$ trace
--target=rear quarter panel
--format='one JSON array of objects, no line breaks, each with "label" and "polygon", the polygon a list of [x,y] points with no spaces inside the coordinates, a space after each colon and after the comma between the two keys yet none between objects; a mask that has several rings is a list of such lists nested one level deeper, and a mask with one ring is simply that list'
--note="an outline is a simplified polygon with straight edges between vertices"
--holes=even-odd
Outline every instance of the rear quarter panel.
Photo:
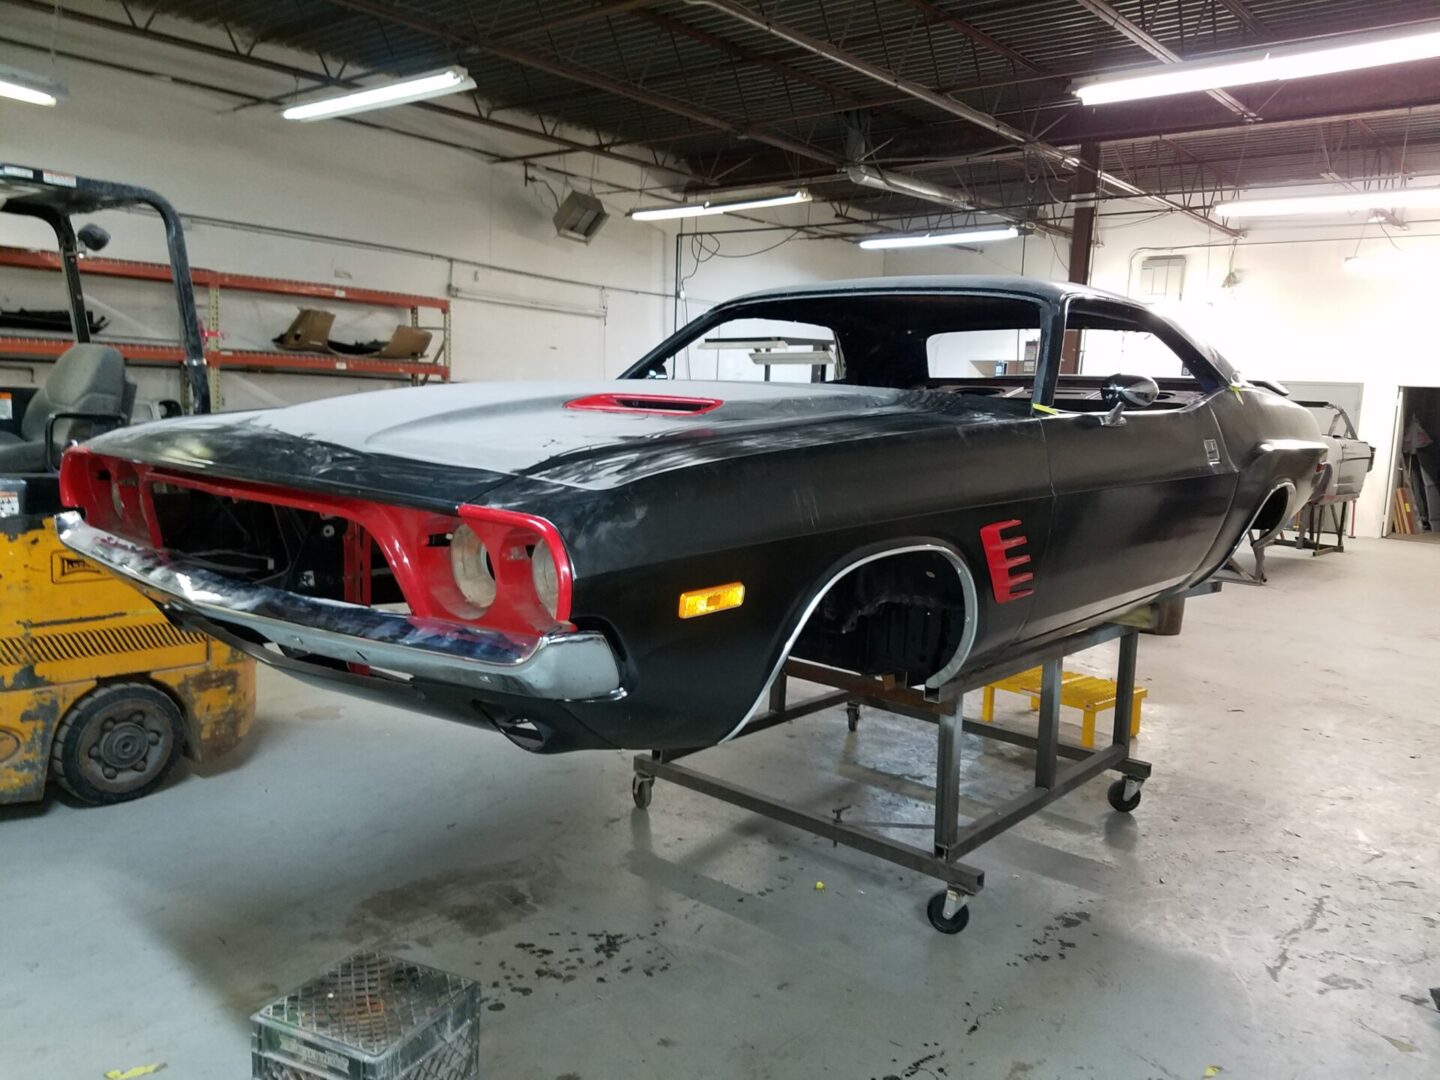
[{"label": "rear quarter panel", "polygon": [[1193,581],[1199,581],[1213,574],[1242,541],[1248,526],[1276,486],[1288,481],[1296,489],[1286,513],[1292,513],[1309,500],[1318,477],[1316,467],[1325,454],[1325,444],[1311,413],[1283,396],[1259,387],[1246,386],[1214,396],[1211,404],[1224,437],[1227,450],[1238,469],[1236,494],[1213,549]]}]

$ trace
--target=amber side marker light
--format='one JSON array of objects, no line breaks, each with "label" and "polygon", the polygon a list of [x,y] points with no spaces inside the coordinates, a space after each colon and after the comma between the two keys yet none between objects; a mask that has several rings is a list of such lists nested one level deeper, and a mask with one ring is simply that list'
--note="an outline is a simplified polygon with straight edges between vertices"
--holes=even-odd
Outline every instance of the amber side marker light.
[{"label": "amber side marker light", "polygon": [[679,617],[684,620],[739,607],[743,604],[745,596],[745,585],[737,582],[724,585],[689,591],[681,594],[679,602]]}]

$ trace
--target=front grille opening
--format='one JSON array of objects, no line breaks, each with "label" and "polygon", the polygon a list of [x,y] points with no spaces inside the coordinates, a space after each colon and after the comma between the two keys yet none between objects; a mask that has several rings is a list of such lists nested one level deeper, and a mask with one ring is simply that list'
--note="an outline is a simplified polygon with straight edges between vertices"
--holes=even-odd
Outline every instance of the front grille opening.
[{"label": "front grille opening", "polygon": [[410,684],[414,677],[405,672],[352,661],[342,660],[313,653],[290,646],[283,645],[261,638],[256,641],[263,650],[275,656],[318,668],[370,677],[379,680],[401,684]]},{"label": "front grille opening", "polygon": [[234,579],[320,598],[404,608],[405,599],[383,554],[367,534],[356,544],[361,527],[341,517],[159,484],[151,489],[164,547],[194,563]]}]

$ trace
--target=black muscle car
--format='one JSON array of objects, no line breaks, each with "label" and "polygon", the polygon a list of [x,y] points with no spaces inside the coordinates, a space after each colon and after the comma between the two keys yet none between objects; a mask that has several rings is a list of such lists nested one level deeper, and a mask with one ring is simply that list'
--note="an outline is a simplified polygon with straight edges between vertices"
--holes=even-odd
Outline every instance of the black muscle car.
[{"label": "black muscle car", "polygon": [[[1199,582],[1219,569],[1249,530],[1274,531],[1309,497],[1325,447],[1307,410],[1239,377],[1220,356],[1135,302],[1086,288],[1024,279],[951,277],[834,282],[758,293],[720,305],[674,334],[612,383],[465,383],[379,392],[267,411],[186,418],[113,431],[65,454],[61,489],[73,512],[57,524],[66,545],[138,585],[178,622],[215,635],[300,678],[500,730],[529,750],[700,747],[741,731],[787,656],[932,687],[1018,646],[1064,635]],[[1077,347],[1089,366],[1109,365],[1099,339],[1143,340],[1168,356],[1175,378],[1061,375]],[[1034,374],[976,375],[1027,343]],[[740,363],[748,378],[694,381],[697,369],[724,375]]]}]

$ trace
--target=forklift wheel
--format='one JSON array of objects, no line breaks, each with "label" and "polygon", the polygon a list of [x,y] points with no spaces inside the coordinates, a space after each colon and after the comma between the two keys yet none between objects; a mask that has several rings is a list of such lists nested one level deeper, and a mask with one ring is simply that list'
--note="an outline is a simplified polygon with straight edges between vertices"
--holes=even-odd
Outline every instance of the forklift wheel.
[{"label": "forklift wheel", "polygon": [[129,682],[100,686],[72,705],[57,728],[52,746],[50,774],[69,794],[91,805],[105,805],[131,800],[149,793],[161,784],[178,756],[184,739],[183,715],[172,699],[159,689],[145,683]]}]

